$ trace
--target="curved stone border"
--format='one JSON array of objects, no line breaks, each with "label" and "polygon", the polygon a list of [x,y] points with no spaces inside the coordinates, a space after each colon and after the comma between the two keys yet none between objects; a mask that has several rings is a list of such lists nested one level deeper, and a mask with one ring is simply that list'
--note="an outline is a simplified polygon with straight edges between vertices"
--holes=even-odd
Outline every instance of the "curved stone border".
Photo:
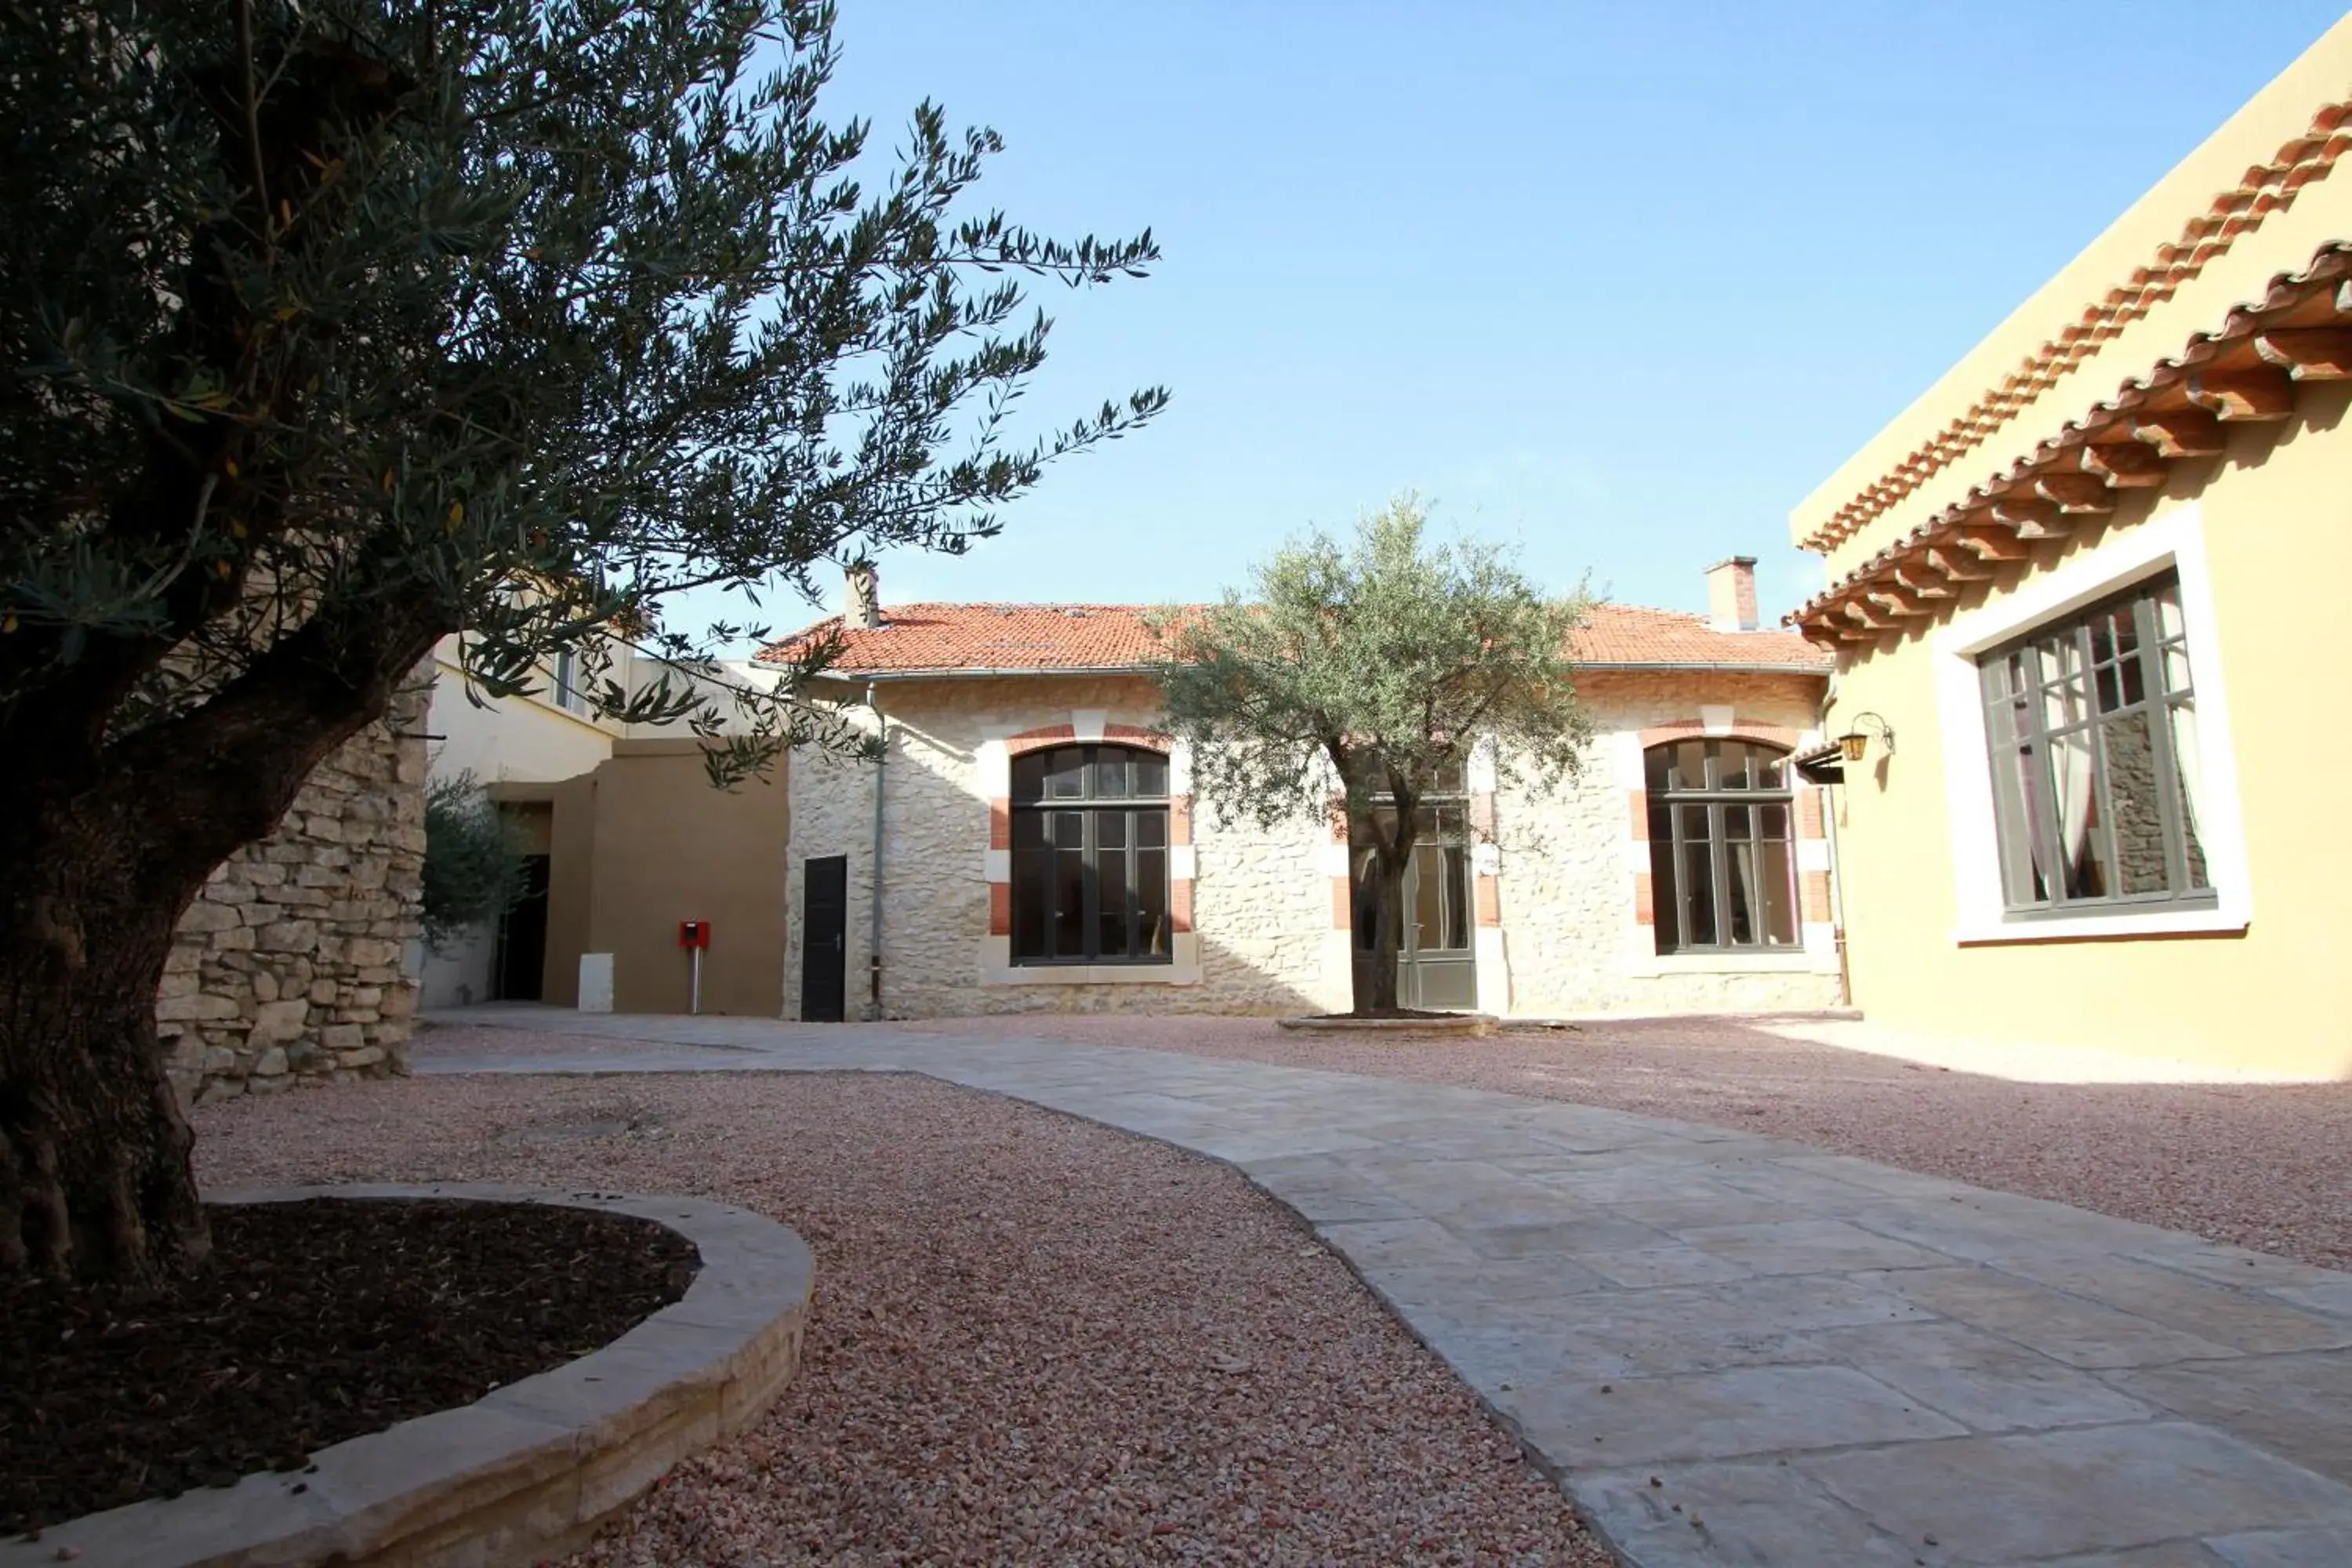
[{"label": "curved stone border", "polygon": [[793,1232],[756,1214],[707,1200],[536,1189],[486,1184],[242,1188],[205,1195],[213,1203],[284,1203],[311,1198],[391,1199],[448,1198],[553,1204],[632,1215],[666,1225],[695,1244],[702,1264],[687,1292],[601,1351],[505,1386],[472,1405],[435,1413],[320,1450],[306,1472],[249,1475],[234,1486],[131,1504],[0,1544],[0,1568],[26,1568],[71,1560],[114,1568],[292,1568],[331,1563],[341,1568],[527,1568],[579,1545],[603,1519],[635,1499],[680,1459],[746,1427],[792,1380],[798,1364],[814,1273],[812,1253]]},{"label": "curved stone border", "polygon": [[1351,1033],[1463,1033],[1477,1036],[1493,1034],[1502,1022],[1493,1016],[1479,1014],[1451,1014],[1437,1017],[1415,1018],[1353,1017],[1343,1016],[1284,1016],[1276,1020],[1278,1026],[1285,1029]]}]

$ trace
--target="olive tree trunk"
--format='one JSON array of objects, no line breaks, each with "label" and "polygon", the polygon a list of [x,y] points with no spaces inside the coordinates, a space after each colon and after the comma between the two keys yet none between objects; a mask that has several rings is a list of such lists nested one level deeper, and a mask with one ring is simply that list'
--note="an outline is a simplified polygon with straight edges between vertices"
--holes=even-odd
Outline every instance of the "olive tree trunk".
[{"label": "olive tree trunk", "polygon": [[336,747],[388,710],[398,679],[431,648],[436,629],[409,621],[372,638],[330,647],[317,633],[295,633],[197,708],[110,741],[68,690],[44,714],[19,708],[7,730],[53,740],[0,772],[0,1269],[150,1283],[205,1257],[209,1242],[191,1166],[192,1132],[167,1079],[153,1010],[179,921],[216,867],[277,826],[311,771]]},{"label": "olive tree trunk", "polygon": [[1416,836],[1411,810],[1396,813],[1396,821],[1386,829],[1371,813],[1350,813],[1349,830],[1351,848],[1370,850],[1369,884],[1374,904],[1373,942],[1369,950],[1355,946],[1351,938],[1351,1011],[1360,1016],[1395,1012],[1399,1007],[1399,975],[1406,883],[1412,862]]}]

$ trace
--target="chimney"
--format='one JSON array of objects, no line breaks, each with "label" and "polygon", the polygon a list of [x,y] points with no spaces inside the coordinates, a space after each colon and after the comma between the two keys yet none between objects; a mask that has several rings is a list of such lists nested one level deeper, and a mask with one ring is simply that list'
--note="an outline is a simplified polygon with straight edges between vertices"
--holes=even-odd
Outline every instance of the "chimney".
[{"label": "chimney", "polygon": [[1707,569],[1710,628],[1720,631],[1755,631],[1759,626],[1755,575],[1756,557],[1732,556]]},{"label": "chimney", "polygon": [[872,563],[856,563],[845,568],[845,626],[869,628],[878,627],[882,623],[878,596],[878,574]]}]

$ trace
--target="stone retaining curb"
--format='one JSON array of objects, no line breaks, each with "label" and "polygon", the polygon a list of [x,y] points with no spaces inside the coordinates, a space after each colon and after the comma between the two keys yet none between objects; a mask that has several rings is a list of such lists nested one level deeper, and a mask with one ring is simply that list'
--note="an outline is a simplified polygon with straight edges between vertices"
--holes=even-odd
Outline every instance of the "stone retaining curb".
[{"label": "stone retaining curb", "polygon": [[1284,1016],[1276,1019],[1277,1026],[1284,1029],[1350,1033],[1379,1032],[1424,1033],[1465,1033],[1479,1037],[1495,1033],[1503,1021],[1493,1016],[1479,1014],[1454,1014],[1439,1017],[1408,1018],[1328,1016]]},{"label": "stone retaining curb", "polygon": [[488,1183],[246,1188],[205,1194],[209,1203],[273,1203],[315,1198],[449,1198],[552,1204],[628,1215],[666,1225],[696,1245],[702,1265],[685,1295],[596,1352],[501,1388],[472,1405],[431,1414],[320,1450],[308,1471],[251,1475],[228,1489],[206,1489],[90,1515],[0,1545],[0,1568],[73,1562],[107,1568],[526,1568],[579,1545],[604,1518],[634,1500],[682,1458],[742,1429],[772,1403],[797,1371],[814,1279],[813,1255],[793,1232],[756,1214],[708,1200],[542,1190]]}]

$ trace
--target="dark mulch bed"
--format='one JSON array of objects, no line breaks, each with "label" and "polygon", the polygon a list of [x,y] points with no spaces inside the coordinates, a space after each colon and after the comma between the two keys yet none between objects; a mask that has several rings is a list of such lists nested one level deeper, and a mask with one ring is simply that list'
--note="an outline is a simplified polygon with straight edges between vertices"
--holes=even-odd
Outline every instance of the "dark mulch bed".
[{"label": "dark mulch bed", "polygon": [[314,1450],[419,1415],[471,1403],[499,1386],[566,1363],[606,1344],[683,1293],[699,1262],[691,1243],[653,1222],[575,1208],[471,1202],[314,1200],[297,1204],[218,1206],[210,1211],[215,1257],[201,1272],[158,1293],[72,1288],[47,1280],[0,1280],[0,1536],[268,1469],[299,1469]]}]

